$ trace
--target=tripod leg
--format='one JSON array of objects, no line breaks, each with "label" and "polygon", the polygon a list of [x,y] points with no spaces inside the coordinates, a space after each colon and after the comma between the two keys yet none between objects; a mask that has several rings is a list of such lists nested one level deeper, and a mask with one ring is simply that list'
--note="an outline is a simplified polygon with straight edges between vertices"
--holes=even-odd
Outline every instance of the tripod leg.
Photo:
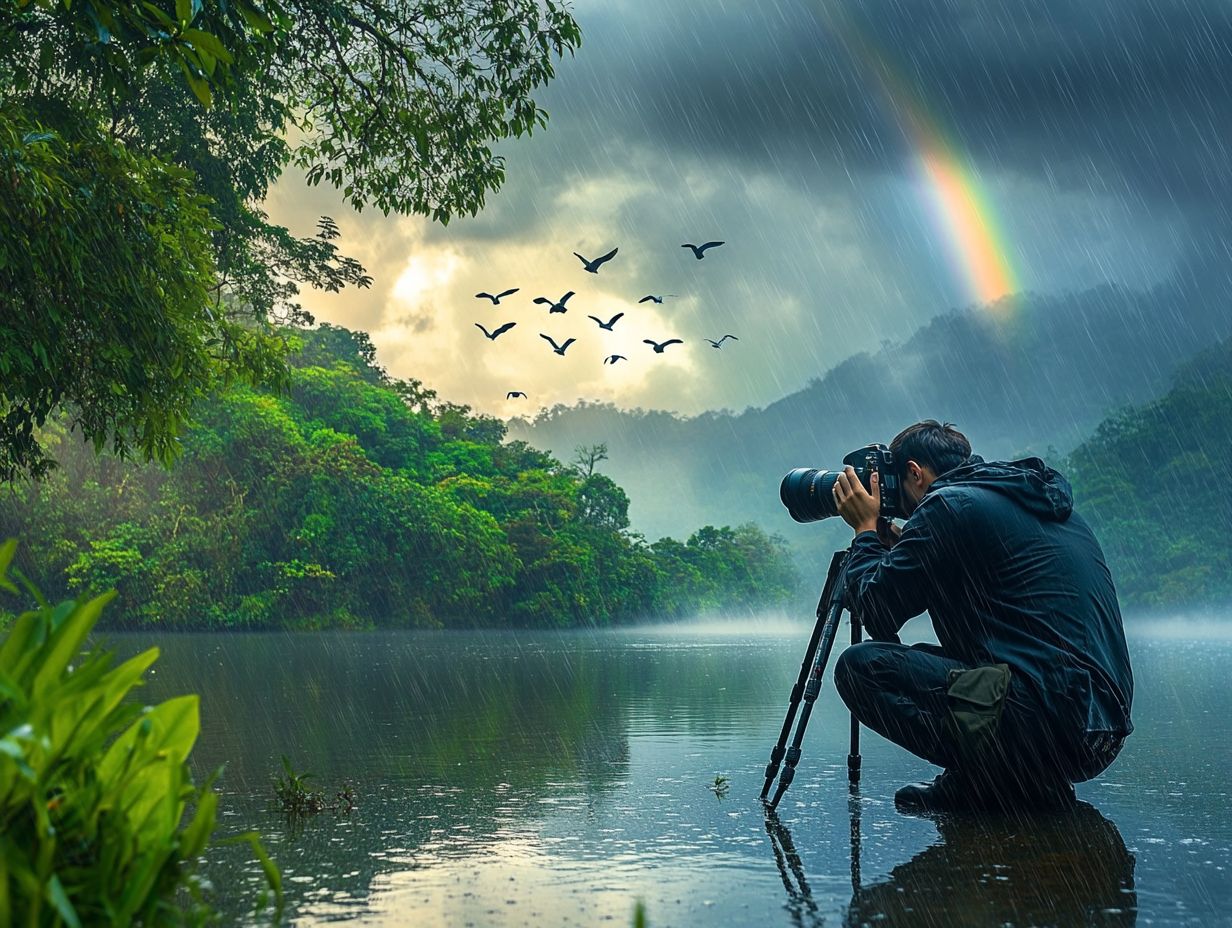
[{"label": "tripod leg", "polygon": [[803,706],[791,746],[786,751],[784,764],[774,796],[769,805],[771,810],[776,809],[781,797],[793,781],[795,770],[801,754],[801,745],[813,707],[820,692],[824,671],[832,649],[836,632],[843,609],[843,594],[840,577],[836,584],[836,594],[832,599],[818,648],[803,696]]},{"label": "tripod leg", "polygon": [[861,809],[859,787],[857,781],[850,781],[849,786],[850,848],[851,854],[851,879],[853,894],[858,894],[861,886]]},{"label": "tripod leg", "polygon": [[818,604],[814,628],[810,638],[797,680],[793,686],[789,699],[789,705],[785,720],[765,771],[765,780],[760,797],[764,801],[777,775],[786,752],[786,745],[814,660],[825,622],[828,604],[833,597],[834,587],[847,552],[840,551],[834,553]]},{"label": "tripod leg", "polygon": [[[850,741],[847,762],[849,781],[853,786],[859,783],[861,772],[860,737],[860,723],[853,712],[850,719]],[[851,618],[851,645],[859,644],[862,639],[862,627],[859,617],[853,612]]]}]

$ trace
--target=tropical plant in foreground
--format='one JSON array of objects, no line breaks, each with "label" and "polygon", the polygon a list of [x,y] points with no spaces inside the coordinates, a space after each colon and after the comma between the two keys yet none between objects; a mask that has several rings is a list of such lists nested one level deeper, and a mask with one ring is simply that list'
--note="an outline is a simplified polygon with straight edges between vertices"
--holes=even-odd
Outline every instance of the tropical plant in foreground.
[{"label": "tropical plant in foreground", "polygon": [[[127,698],[159,655],[155,647],[117,665],[112,654],[97,647],[83,654],[83,646],[113,591],[88,600],[48,604],[32,586],[25,584],[38,606],[17,616],[0,646],[0,925],[164,925],[203,922],[210,916],[196,864],[214,833],[218,798],[209,785],[194,785],[187,760],[199,732],[198,697],[190,694],[147,707]],[[261,862],[279,908],[281,901],[280,876],[253,835],[243,835]],[[17,544],[11,540],[0,546],[0,590],[12,594],[20,592],[8,573]]]}]

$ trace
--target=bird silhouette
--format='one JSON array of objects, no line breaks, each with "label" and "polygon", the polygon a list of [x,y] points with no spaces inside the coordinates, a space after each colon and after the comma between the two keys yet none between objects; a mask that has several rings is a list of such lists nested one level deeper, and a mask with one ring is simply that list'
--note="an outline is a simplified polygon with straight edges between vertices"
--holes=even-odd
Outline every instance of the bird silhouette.
[{"label": "bird silhouette", "polygon": [[606,262],[610,260],[617,254],[618,248],[613,248],[610,252],[593,260],[588,259],[576,252],[572,253],[582,261],[586,271],[597,274],[599,267]]},{"label": "bird silhouette", "polygon": [[478,327],[489,340],[494,340],[503,333],[513,328],[517,322],[507,322],[490,333],[481,323],[474,323]]},{"label": "bird silhouette", "polygon": [[605,323],[597,317],[589,314],[588,317],[596,322],[600,328],[609,331],[613,331],[613,326],[619,319],[623,317],[624,313],[621,312],[614,315],[609,321]]},{"label": "bird silhouette", "polygon": [[547,304],[549,307],[549,313],[567,313],[566,302],[576,293],[573,291],[568,291],[557,302],[544,297],[536,297],[532,302],[536,304]]},{"label": "bird silhouette", "polygon": [[735,335],[726,334],[717,341],[708,338],[704,339],[713,347],[717,349],[721,348],[724,341],[728,339],[739,340]]},{"label": "bird silhouette", "polygon": [[492,301],[493,305],[499,305],[501,299],[514,293],[518,292],[520,288],[512,288],[495,295],[485,292],[480,292],[474,295],[477,298],[486,298]]},{"label": "bird silhouette", "polygon": [[638,301],[639,304],[651,301],[657,304],[661,304],[663,301],[663,297],[654,295],[646,295]]},{"label": "bird silhouette", "polygon": [[605,358],[603,362],[605,364],[614,364],[620,360],[628,360],[625,356],[617,354],[613,354]]},{"label": "bird silhouette", "polygon": [[657,343],[649,339],[644,339],[644,343],[651,345],[656,353],[663,353],[666,347],[670,345],[679,343],[682,344],[683,340],[678,338],[674,338],[661,343]]},{"label": "bird silhouette", "polygon": [[721,241],[710,241],[699,246],[692,244],[684,244],[681,246],[692,250],[695,257],[700,261],[704,256],[704,252],[708,249],[725,244]]},{"label": "bird silhouette", "polygon": [[519,391],[511,391],[507,393],[506,399],[519,398],[526,398],[527,395],[523,392]]},{"label": "bird silhouette", "polygon": [[576,339],[571,337],[562,344],[558,345],[550,336],[540,333],[540,337],[548,341],[552,346],[555,353],[563,357],[567,349]]}]

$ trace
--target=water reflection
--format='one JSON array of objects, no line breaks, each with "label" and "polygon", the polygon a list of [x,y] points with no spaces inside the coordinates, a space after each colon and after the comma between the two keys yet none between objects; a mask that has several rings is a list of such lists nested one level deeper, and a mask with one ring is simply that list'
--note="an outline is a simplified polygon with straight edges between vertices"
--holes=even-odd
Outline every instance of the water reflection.
[{"label": "water reflection", "polygon": [[[1068,812],[1029,816],[960,816],[936,818],[939,840],[867,887],[860,882],[860,799],[854,791],[849,801],[850,821],[852,898],[842,922],[848,928],[867,925],[939,928],[958,925],[996,925],[1111,926],[1129,928],[1137,922],[1137,897],[1134,884],[1134,860],[1115,825],[1085,801]],[[765,819],[774,857],[787,893],[786,908],[796,926],[821,926],[822,920],[788,828],[771,813]]]},{"label": "water reflection", "polygon": [[[1143,700],[1138,732],[1110,775],[1083,787],[1124,833],[1137,863],[1112,825],[1086,806],[1064,821],[941,823],[899,816],[888,799],[896,786],[922,775],[914,758],[874,738],[867,742],[864,795],[849,798],[846,788],[847,712],[833,693],[823,692],[809,730],[806,761],[781,810],[793,833],[767,825],[755,798],[763,778],[768,723],[782,719],[782,683],[798,668],[800,640],[628,633],[168,636],[144,698],[154,701],[187,691],[201,692],[204,728],[194,758],[202,775],[223,762],[222,833],[257,829],[284,872],[289,923],[303,928],[343,919],[370,926],[432,924],[443,928],[629,924],[635,899],[644,901],[650,924],[697,928],[718,924],[814,927],[882,922],[924,925],[1135,924],[1180,926],[1225,924],[1232,907],[1232,822],[1226,772],[1232,765],[1232,706],[1226,685],[1229,647],[1136,644]],[[353,781],[359,802],[351,815],[323,814],[293,830],[270,807],[270,779],[283,752],[327,790]],[[206,867],[227,923],[241,923],[261,878],[242,847],[213,851]],[[127,652],[145,648],[153,635],[133,635],[119,642]],[[721,774],[732,786],[723,800],[709,788]]]}]

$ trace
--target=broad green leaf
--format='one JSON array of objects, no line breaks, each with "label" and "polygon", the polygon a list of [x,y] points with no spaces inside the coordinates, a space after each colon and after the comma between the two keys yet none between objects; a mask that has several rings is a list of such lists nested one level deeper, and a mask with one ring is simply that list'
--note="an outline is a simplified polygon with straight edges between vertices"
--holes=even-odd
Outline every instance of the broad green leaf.
[{"label": "broad green leaf", "polygon": [[[17,545],[16,539],[10,538],[0,545],[0,587],[13,593],[18,593],[17,587],[7,580],[7,570],[15,554]],[[25,141],[29,144],[28,135]]]},{"label": "broad green leaf", "polygon": [[274,24],[265,13],[256,7],[241,0],[235,5],[250,29],[259,34],[265,34],[273,31]]},{"label": "broad green leaf", "polygon": [[208,108],[212,107],[212,94],[208,82],[197,75],[193,74],[187,62],[181,57],[178,61],[181,70],[191,90],[204,107]]},{"label": "broad green leaf", "polygon": [[182,38],[192,43],[200,51],[204,51],[223,63],[229,64],[233,62],[233,57],[218,38],[212,34],[201,30],[189,28],[182,31]]},{"label": "broad green leaf", "polygon": [[143,0],[142,5],[162,26],[170,32],[176,30],[177,26],[176,22],[169,17],[163,10],[154,4]]},{"label": "broad green leaf", "polygon": [[31,687],[32,694],[36,698],[45,692],[47,688],[63,674],[69,662],[80,652],[82,644],[96,622],[104,606],[114,598],[116,591],[110,591],[81,604],[77,604],[53,634],[41,660],[41,665]]},{"label": "broad green leaf", "polygon": [[218,798],[217,794],[211,791],[206,791],[198,802],[193,818],[185,828],[181,837],[181,852],[185,857],[195,858],[203,852],[216,825]]},{"label": "broad green leaf", "polygon": [[57,875],[53,874],[48,881],[46,891],[46,898],[69,928],[81,928],[81,922]]},{"label": "broad green leaf", "polygon": [[0,754],[11,759],[21,776],[32,783],[37,781],[37,773],[30,765],[27,759],[27,748],[10,736],[0,738]]},{"label": "broad green leaf", "polygon": [[99,765],[99,776],[108,780],[114,778],[121,769],[127,766],[134,751],[141,751],[144,756],[152,757],[156,752],[165,751],[178,762],[186,758],[199,732],[199,696],[189,695],[169,700],[149,710],[111,745]]}]

